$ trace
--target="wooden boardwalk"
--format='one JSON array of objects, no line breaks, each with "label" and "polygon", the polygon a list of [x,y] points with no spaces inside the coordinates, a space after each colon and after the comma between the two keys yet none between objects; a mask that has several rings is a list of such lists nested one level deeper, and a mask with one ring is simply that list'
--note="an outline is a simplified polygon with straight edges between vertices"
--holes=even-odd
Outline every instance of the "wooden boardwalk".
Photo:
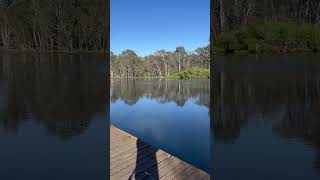
[{"label": "wooden boardwalk", "polygon": [[115,127],[111,126],[110,129],[110,175],[110,179],[113,180],[144,179],[148,180],[159,179],[171,179],[184,180],[188,179],[193,180],[205,180],[210,179],[210,176],[205,172],[171,155],[148,144],[143,142],[135,137]]}]

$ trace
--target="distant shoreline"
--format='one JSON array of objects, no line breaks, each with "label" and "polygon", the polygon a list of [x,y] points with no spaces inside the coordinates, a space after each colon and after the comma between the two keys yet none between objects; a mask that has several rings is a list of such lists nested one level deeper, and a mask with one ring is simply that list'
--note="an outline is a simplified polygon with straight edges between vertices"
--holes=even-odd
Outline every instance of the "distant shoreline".
[{"label": "distant shoreline", "polygon": [[320,51],[316,51],[316,52],[310,50],[304,49],[297,49],[289,50],[286,52],[282,52],[275,50],[266,50],[258,52],[246,50],[233,50],[233,52],[229,53],[227,53],[219,48],[216,48],[212,50],[212,55],[215,56],[235,56],[252,55],[286,55],[303,54],[320,54]]},{"label": "distant shoreline", "polygon": [[109,77],[112,79],[169,79],[166,77]]},{"label": "distant shoreline", "polygon": [[117,79],[160,79],[177,80],[196,79],[210,79],[210,70],[209,68],[205,68],[195,67],[196,68],[191,68],[186,70],[174,73],[167,76],[151,77],[112,77],[110,78]]},{"label": "distant shoreline", "polygon": [[211,43],[211,53],[218,54],[238,54],[236,53],[245,54],[272,54],[280,54],[303,53],[311,52],[316,53],[320,53],[320,26],[310,23],[302,22],[294,20],[278,21],[277,22],[259,19],[261,20],[254,21],[247,24],[243,24],[236,28],[232,28],[218,35],[213,45]]},{"label": "distant shoreline", "polygon": [[[172,80],[176,80],[178,79],[174,79],[167,77],[109,77],[112,79],[167,79]],[[206,78],[189,78],[192,79],[209,79],[210,77]]]},{"label": "distant shoreline", "polygon": [[173,80],[203,80],[210,79],[210,77],[204,78],[185,78],[175,79],[167,77],[110,77],[110,79],[158,79]]}]

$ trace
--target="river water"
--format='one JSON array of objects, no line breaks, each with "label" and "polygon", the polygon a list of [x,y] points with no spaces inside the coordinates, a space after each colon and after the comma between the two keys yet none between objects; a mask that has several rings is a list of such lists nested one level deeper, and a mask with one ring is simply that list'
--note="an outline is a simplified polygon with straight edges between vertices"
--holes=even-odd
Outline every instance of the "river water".
[{"label": "river water", "polygon": [[104,179],[106,174],[104,158],[105,158],[107,103],[106,96],[106,69],[105,60],[100,55],[92,54],[32,54],[20,53],[18,54],[1,54],[0,59],[0,146],[1,150],[0,157],[0,179],[29,179],[66,180],[75,179],[79,180],[96,179]]},{"label": "river water", "polygon": [[213,95],[211,124],[212,140],[213,178],[225,180],[243,179],[250,180],[286,179],[295,180],[307,179],[311,180],[320,179],[320,67],[318,62],[320,57],[316,55],[304,55],[249,57],[236,57],[218,58],[217,71],[214,83],[216,93]]},{"label": "river water", "polygon": [[210,129],[209,106],[210,99],[209,80],[146,80],[124,79],[112,79],[110,93],[110,110],[111,124],[137,137],[142,140],[183,160],[207,172],[210,170]]}]

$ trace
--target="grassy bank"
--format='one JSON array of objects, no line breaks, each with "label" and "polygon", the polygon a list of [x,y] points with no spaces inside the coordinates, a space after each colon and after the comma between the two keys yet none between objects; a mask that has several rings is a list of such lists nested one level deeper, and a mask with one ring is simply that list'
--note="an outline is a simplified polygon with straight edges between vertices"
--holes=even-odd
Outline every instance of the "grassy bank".
[{"label": "grassy bank", "polygon": [[248,53],[266,53],[270,52],[275,53],[308,52],[320,52],[320,26],[318,25],[308,24],[296,21],[290,21],[280,22],[276,23],[267,21],[257,21],[257,22],[248,24],[242,26],[237,30],[226,32],[219,36],[218,37],[216,43],[213,48],[213,52],[216,54]]},{"label": "grassy bank", "polygon": [[168,77],[151,77],[145,76],[147,77],[111,77],[111,79],[165,79]]},{"label": "grassy bank", "polygon": [[167,79],[171,80],[182,79],[205,79],[210,78],[210,70],[205,68],[196,67],[187,70],[172,74],[166,77],[167,76],[151,77],[111,77],[111,79]]},{"label": "grassy bank", "polygon": [[183,71],[170,75],[166,78],[170,79],[201,79],[210,78],[210,70],[205,68],[204,68],[197,67],[193,68]]}]

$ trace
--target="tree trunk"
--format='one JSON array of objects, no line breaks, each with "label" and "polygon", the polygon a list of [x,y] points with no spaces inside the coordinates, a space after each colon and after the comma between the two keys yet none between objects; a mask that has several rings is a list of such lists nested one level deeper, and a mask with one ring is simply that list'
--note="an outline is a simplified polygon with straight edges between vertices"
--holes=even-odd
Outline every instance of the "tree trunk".
[{"label": "tree trunk", "polygon": [[220,0],[220,24],[221,28],[220,26],[221,30],[221,33],[225,32],[224,31],[224,20],[225,22],[224,17],[224,3],[223,5],[224,1],[222,0]]}]

